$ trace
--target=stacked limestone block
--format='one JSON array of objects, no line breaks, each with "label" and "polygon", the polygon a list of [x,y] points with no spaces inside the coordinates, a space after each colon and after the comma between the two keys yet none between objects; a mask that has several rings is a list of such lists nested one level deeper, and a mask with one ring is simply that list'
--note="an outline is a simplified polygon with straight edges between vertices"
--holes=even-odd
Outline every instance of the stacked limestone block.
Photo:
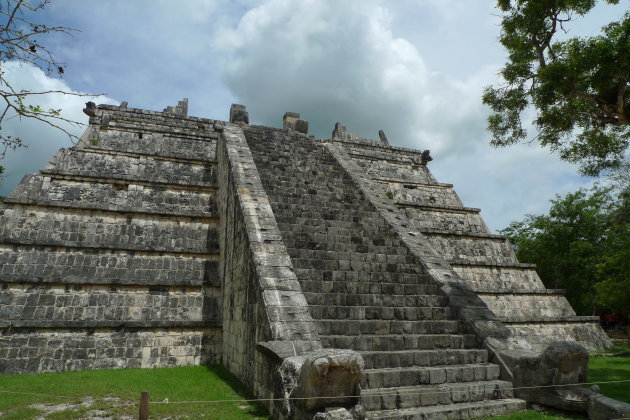
[{"label": "stacked limestone block", "polygon": [[85,109],[90,116],[90,126],[76,147],[60,150],[40,173],[26,176],[0,208],[0,372],[34,372],[108,368],[173,366],[221,362],[221,293],[218,272],[219,244],[217,235],[218,213],[216,200],[215,155],[217,137],[211,120],[191,118],[184,115],[101,105]]},{"label": "stacked limestone block", "polygon": [[488,351],[479,347],[475,336],[469,333],[431,279],[427,276],[419,262],[323,145],[299,133],[250,126],[245,132],[251,151],[292,263],[324,347],[353,349],[361,354],[366,364],[362,384],[361,402],[369,419],[438,418],[465,418],[486,417],[524,408],[524,401],[512,398],[511,383],[499,380],[500,368],[488,362]]},{"label": "stacked limestone block", "polygon": [[437,182],[428,169],[421,152],[409,149],[391,147],[378,142],[362,139],[347,140],[334,139],[371,179],[382,186],[385,193],[421,231],[431,245],[456,271],[510,330],[515,337],[523,338],[536,351],[542,350],[555,341],[578,341],[589,350],[598,350],[610,347],[610,342],[597,323],[597,318],[577,316],[564,296],[564,290],[547,290],[540,280],[533,265],[519,263],[507,239],[503,236],[491,234],[480,215],[480,210],[463,206],[452,185]]}]

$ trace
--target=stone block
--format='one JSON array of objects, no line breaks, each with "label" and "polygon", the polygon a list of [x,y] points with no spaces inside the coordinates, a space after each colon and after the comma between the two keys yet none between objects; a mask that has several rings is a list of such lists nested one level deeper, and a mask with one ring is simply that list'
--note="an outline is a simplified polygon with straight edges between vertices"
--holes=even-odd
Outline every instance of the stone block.
[{"label": "stone block", "polygon": [[249,118],[248,113],[245,106],[237,104],[232,104],[230,108],[230,116],[229,123],[241,123],[245,125],[249,125]]}]

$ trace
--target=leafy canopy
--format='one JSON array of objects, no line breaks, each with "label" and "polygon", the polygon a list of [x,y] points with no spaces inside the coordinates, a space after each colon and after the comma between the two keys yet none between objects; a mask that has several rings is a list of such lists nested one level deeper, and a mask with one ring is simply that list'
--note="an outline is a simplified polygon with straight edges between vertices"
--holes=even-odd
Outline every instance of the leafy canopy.
[{"label": "leafy canopy", "polygon": [[[497,6],[503,14],[500,42],[508,51],[508,60],[501,72],[505,84],[485,87],[483,103],[489,106],[493,112],[488,119],[488,128],[493,137],[491,144],[495,146],[508,146],[528,139],[528,132],[523,126],[522,116],[532,106],[538,113],[533,123],[538,133],[533,139],[557,153],[563,160],[580,164],[580,172],[586,175],[597,176],[603,171],[617,167],[624,159],[624,154],[629,145],[630,129],[630,12],[626,12],[620,20],[606,25],[598,36],[557,41],[559,32],[568,33],[568,23],[576,15],[583,16],[595,6],[596,0],[497,0]],[[617,4],[619,0],[605,0],[610,4]]]}]

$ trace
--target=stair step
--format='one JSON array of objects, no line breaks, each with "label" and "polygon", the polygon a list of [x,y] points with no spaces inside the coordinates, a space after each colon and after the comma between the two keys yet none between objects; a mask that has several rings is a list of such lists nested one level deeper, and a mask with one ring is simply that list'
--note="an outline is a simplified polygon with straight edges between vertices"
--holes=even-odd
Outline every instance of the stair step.
[{"label": "stair step", "polygon": [[[381,281],[377,279],[392,281],[395,277],[395,274],[401,274],[396,277],[401,280],[396,282],[416,284],[429,282],[428,277],[422,273],[420,266],[416,265],[406,265],[392,268],[389,263],[383,262],[337,259],[325,259],[315,258],[311,259],[299,258],[288,249],[288,253],[292,260],[292,264],[295,269],[322,270],[327,271],[352,271],[357,272],[357,275],[366,274],[370,274],[370,281]],[[361,256],[367,259],[380,254],[361,253]],[[306,276],[307,280],[310,277]]]},{"label": "stair step", "polygon": [[[348,245],[344,251],[334,251],[317,249],[297,248],[288,247],[287,251],[295,260],[326,260],[347,261],[351,263],[352,271],[360,271],[366,268],[371,271],[372,266],[364,267],[357,263],[379,263],[376,268],[384,268],[388,271],[397,272],[406,272],[410,265],[417,270],[416,273],[422,273],[420,266],[414,263],[414,258],[408,255],[390,254],[391,247],[374,245]],[[341,242],[332,240],[327,243],[341,244]]]},{"label": "stair step", "polygon": [[383,350],[373,349],[368,351],[359,351],[364,359],[366,369],[381,368],[391,368],[415,366],[427,366],[483,363],[487,362],[487,351],[484,349],[459,349],[417,350],[413,349],[409,350]]},{"label": "stair step", "polygon": [[345,275],[336,275],[337,272],[325,272],[319,271],[317,275],[329,278],[340,278],[340,280],[334,280],[330,281],[318,279],[314,280],[305,280],[305,274],[295,269],[296,274],[300,280],[303,291],[318,293],[384,294],[393,295],[437,295],[437,286],[432,284],[405,284],[389,282],[378,282],[343,280],[340,277],[351,278],[356,277],[348,275],[354,272],[339,272]]},{"label": "stair step", "polygon": [[366,414],[366,420],[414,420],[447,419],[457,420],[496,417],[508,413],[525,410],[526,406],[526,402],[522,400],[513,398],[504,399],[443,405],[439,405],[427,407],[417,407],[404,409],[369,411]]},{"label": "stair step", "polygon": [[420,266],[413,264],[392,264],[372,262],[362,262],[360,270],[352,268],[359,265],[345,260],[330,260],[337,262],[336,268],[329,269],[325,269],[321,267],[316,267],[312,260],[304,260],[296,257],[288,252],[292,259],[293,265],[297,275],[305,280],[319,280],[328,281],[337,280],[386,283],[405,284],[433,284],[429,278],[422,271]]},{"label": "stair step", "polygon": [[450,307],[395,307],[373,306],[344,306],[322,305],[310,305],[309,308],[312,318],[320,320],[405,320],[409,321],[428,320],[453,320],[457,319],[457,309]]},{"label": "stair step", "polygon": [[445,306],[449,303],[447,296],[433,295],[406,295],[370,294],[324,293],[317,293],[304,291],[303,294],[310,305],[324,305],[349,306],[378,306],[401,307],[413,307],[418,306],[423,307],[432,306],[430,307]]},{"label": "stair step", "polygon": [[390,263],[383,261],[377,261],[378,257],[383,254],[366,252],[356,253],[361,259],[350,260],[342,257],[336,258],[302,258],[298,256],[290,248],[287,251],[291,257],[294,268],[299,269],[322,270],[356,272],[360,275],[363,273],[368,274],[372,274],[369,281],[373,281],[390,280],[396,273],[401,275],[397,277],[402,278],[404,283],[426,283],[429,281],[427,276],[422,272],[421,266],[414,264]]},{"label": "stair step", "polygon": [[492,380],[461,383],[445,383],[438,385],[423,385],[392,388],[377,388],[366,390],[362,390],[360,402],[367,411],[431,406],[500,399],[513,397],[512,383],[506,381]]},{"label": "stair step", "polygon": [[422,385],[434,385],[446,383],[456,383],[495,380],[499,378],[500,373],[500,369],[498,365],[487,363],[452,365],[423,367],[419,366],[383,368],[375,369],[365,369],[362,381],[362,388],[366,389],[400,387]]},{"label": "stair step", "polygon": [[315,320],[319,333],[326,335],[367,335],[372,334],[376,335],[383,334],[455,334],[464,330],[464,326],[462,322],[457,320],[416,321],[378,320]]},{"label": "stair step", "polygon": [[464,349],[477,348],[478,344],[476,336],[472,334],[425,334],[419,335],[411,334],[399,335],[401,334],[389,335],[364,335],[354,336],[342,335],[320,334],[320,339],[324,347],[329,348],[348,348],[357,351],[373,351],[377,350],[384,351],[413,350],[456,349]]}]

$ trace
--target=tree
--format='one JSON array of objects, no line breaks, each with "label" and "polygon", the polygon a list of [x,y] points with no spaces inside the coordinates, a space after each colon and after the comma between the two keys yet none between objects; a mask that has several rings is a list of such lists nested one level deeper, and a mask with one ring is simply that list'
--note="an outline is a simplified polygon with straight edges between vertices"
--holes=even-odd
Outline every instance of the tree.
[{"label": "tree", "polygon": [[567,289],[567,297],[576,311],[581,314],[592,314],[595,305],[594,286],[598,279],[597,266],[603,257],[608,227],[609,215],[614,205],[613,198],[608,189],[596,189],[590,192],[582,190],[552,200],[552,205],[548,215],[527,215],[523,221],[513,222],[501,232],[510,238],[520,262],[535,263],[540,277],[546,287]]},{"label": "tree", "polygon": [[601,306],[616,312],[627,312],[630,308],[630,184],[626,182],[625,187],[621,189],[616,209],[611,213],[611,225],[606,242],[606,251],[604,256],[597,266],[598,281],[595,285],[597,303]]},{"label": "tree", "polygon": [[76,139],[76,135],[72,134],[60,124],[64,122],[74,125],[82,124],[62,117],[59,109],[44,109],[37,105],[29,103],[34,99],[43,95],[56,94],[79,96],[92,96],[85,94],[53,90],[45,91],[15,90],[6,77],[6,64],[9,60],[36,66],[50,74],[63,75],[65,65],[57,61],[49,48],[42,42],[45,38],[54,34],[61,34],[70,35],[75,29],[62,26],[50,26],[33,20],[32,15],[45,8],[50,0],[0,0],[0,15],[5,22],[0,28],[0,95],[2,99],[0,107],[0,160],[4,158],[8,150],[26,146],[21,138],[6,135],[2,130],[2,123],[11,118],[29,118],[38,120],[65,133],[71,139]]},{"label": "tree", "polygon": [[617,311],[627,311],[630,307],[630,187],[626,186],[621,190],[611,187],[594,187],[590,190],[581,190],[553,200],[548,215],[527,215],[523,221],[512,222],[502,233],[510,238],[520,262],[536,263],[538,274],[546,287],[566,289],[568,299],[578,314],[592,314],[596,308]]},{"label": "tree", "polygon": [[[538,112],[533,122],[538,134],[529,141],[536,141],[558,153],[563,160],[579,164],[581,174],[595,176],[620,164],[629,145],[630,129],[630,12],[626,12],[620,20],[606,25],[599,36],[583,38],[574,37],[563,41],[558,40],[559,33],[568,33],[567,25],[575,15],[583,16],[595,6],[596,0],[497,0],[497,6],[503,14],[500,41],[508,53],[508,61],[500,72],[505,84],[486,87],[482,101],[493,110],[488,120],[488,128],[492,135],[491,145],[500,147],[522,142],[529,138],[522,120],[524,112],[532,107]],[[619,0],[605,0],[610,4],[617,4]]]}]

